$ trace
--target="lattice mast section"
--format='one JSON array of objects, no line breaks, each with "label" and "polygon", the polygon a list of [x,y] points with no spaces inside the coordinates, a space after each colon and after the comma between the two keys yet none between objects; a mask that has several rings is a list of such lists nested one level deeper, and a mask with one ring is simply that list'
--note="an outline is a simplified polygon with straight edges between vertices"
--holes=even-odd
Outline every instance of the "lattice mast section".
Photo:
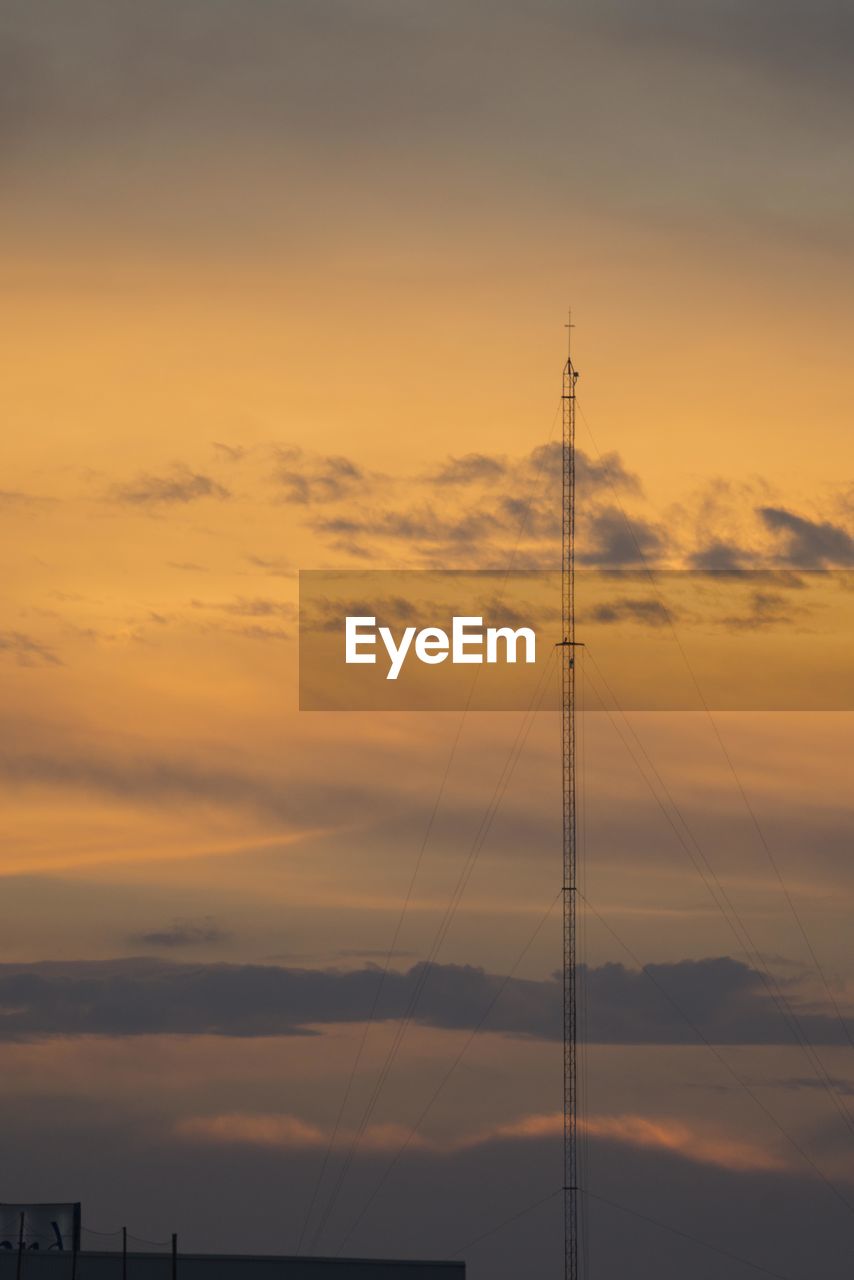
[{"label": "lattice mast section", "polygon": [[578,1021],[577,948],[577,841],[575,683],[575,506],[576,474],[575,456],[576,382],[578,377],[569,348],[563,372],[562,401],[562,582],[561,701],[563,839],[562,915],[563,921],[563,1084],[564,1160],[563,1198],[564,1204],[564,1280],[579,1280],[578,1091],[577,1027]]}]

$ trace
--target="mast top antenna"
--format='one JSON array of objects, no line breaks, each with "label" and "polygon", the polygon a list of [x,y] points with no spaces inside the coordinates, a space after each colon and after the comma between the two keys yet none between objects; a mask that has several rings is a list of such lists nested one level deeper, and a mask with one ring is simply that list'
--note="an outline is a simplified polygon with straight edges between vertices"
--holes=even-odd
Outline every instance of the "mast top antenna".
[{"label": "mast top antenna", "polygon": [[565,327],[567,331],[567,359],[571,364],[571,342],[572,330],[575,326],[572,321],[572,311],[571,307],[567,309],[568,319]]}]

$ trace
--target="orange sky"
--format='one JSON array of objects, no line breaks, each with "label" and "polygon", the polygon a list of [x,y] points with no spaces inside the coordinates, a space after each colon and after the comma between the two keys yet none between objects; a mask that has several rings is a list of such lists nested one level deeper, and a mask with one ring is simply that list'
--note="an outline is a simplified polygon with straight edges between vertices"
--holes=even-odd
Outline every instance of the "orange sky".
[{"label": "orange sky", "polygon": [[[460,720],[458,714],[310,714],[297,711],[297,572],[302,568],[496,567],[514,556],[513,522],[489,523],[507,497],[549,505],[530,455],[556,435],[566,307],[572,303],[581,411],[578,442],[591,466],[609,455],[622,501],[656,564],[692,566],[724,544],[749,568],[853,567],[849,105],[831,21],[804,26],[797,12],[752,23],[721,0],[633,13],[630,5],[578,5],[573,24],[560,6],[334,3],[324,14],[301,2],[62,6],[48,1],[4,15],[15,90],[3,112],[9,148],[3,248],[0,672],[4,809],[0,961],[110,961],[149,953],[183,963],[358,968],[383,962],[426,828],[430,834],[397,944],[396,971],[426,957],[520,722],[515,712],[467,717],[433,824],[429,817]],[[850,713],[722,714],[715,720],[792,902],[788,902],[714,731],[703,715],[632,714],[634,727],[766,958],[806,1011],[851,1003]],[[151,1035],[143,1054],[120,1034],[2,1044],[13,1096],[85,1095],[90,1077],[110,1116],[151,1086],[143,1120],[183,1151],[260,1132],[289,1136],[292,1117],[326,1140],[361,1026],[320,1021],[321,1035],[290,1040]],[[612,724],[600,714],[585,724],[586,873],[590,899],[645,964],[728,955],[747,962]],[[537,719],[438,959],[505,973],[555,894],[559,835],[557,735],[553,715]],[[600,1071],[591,1136],[726,1169],[788,1170],[791,1156],[749,1108],[732,1112],[692,1050],[665,1045],[591,1049]],[[430,1141],[446,1155],[555,1111],[555,1044],[494,1034],[480,1044]],[[742,1044],[730,1051],[767,1084],[769,1102],[836,1177],[852,1177],[825,1095],[790,1085],[807,1071],[776,1049]],[[823,619],[837,663],[846,664],[845,627],[817,607],[806,621],[792,583],[754,600],[743,646],[760,663],[766,626],[786,661],[800,663]],[[429,1090],[462,1034],[446,1026],[416,1027],[376,1125],[408,1124],[407,1088]],[[558,921],[549,917],[519,972],[541,982],[558,966]],[[586,934],[590,964],[631,961],[594,918]],[[523,563],[553,565],[554,539],[544,523],[520,539]],[[468,454],[491,459],[496,470],[469,486],[440,478]],[[600,481],[585,498],[587,548],[612,500]],[[393,1031],[369,1036],[363,1090]],[[114,1207],[104,1180],[86,1173],[96,1211]],[[852,1087],[842,1048],[824,1046],[833,1075]],[[165,1211],[149,1184],[141,1198],[156,1230]],[[447,531],[466,518],[481,523],[456,543]]]}]

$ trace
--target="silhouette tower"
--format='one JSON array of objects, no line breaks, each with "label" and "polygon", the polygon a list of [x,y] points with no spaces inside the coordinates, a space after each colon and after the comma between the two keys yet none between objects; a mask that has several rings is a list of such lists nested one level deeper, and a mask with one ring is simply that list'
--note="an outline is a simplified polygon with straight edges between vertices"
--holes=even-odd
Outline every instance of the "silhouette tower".
[{"label": "silhouette tower", "polygon": [[567,359],[563,371],[562,396],[562,524],[561,587],[562,639],[559,644],[561,655],[561,709],[563,844],[562,908],[563,938],[563,1134],[564,1280],[579,1280],[578,1093],[577,1025],[578,999],[577,964],[577,841],[575,679],[575,518],[576,465],[575,452],[576,383],[578,375],[571,360],[571,313],[568,325]]}]

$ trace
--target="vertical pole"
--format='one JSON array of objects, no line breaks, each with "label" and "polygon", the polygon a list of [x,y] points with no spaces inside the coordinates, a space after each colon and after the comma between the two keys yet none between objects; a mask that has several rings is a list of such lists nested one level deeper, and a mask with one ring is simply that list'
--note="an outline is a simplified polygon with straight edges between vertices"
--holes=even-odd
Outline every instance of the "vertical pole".
[{"label": "vertical pole", "polygon": [[563,374],[562,399],[563,443],[562,456],[562,656],[561,721],[563,812],[563,877],[562,881],[563,927],[563,1079],[564,1157],[563,1199],[564,1207],[564,1280],[579,1280],[578,1201],[577,1023],[576,926],[577,903],[575,714],[575,390],[577,376],[569,350]]},{"label": "vertical pole", "polygon": [[23,1247],[24,1243],[24,1233],[25,1215],[23,1211],[19,1214],[19,1227],[18,1252],[16,1270],[16,1280],[20,1280],[22,1272]]},{"label": "vertical pole", "polygon": [[81,1206],[79,1202],[73,1205],[72,1251],[71,1280],[76,1280],[78,1269],[78,1258],[81,1248],[82,1225],[81,1220]]},{"label": "vertical pole", "polygon": [[171,1238],[172,1254],[172,1268],[171,1270],[172,1280],[177,1280],[177,1233],[173,1233]]},{"label": "vertical pole", "polygon": [[127,1230],[126,1226],[122,1226],[122,1280],[127,1280]]}]

